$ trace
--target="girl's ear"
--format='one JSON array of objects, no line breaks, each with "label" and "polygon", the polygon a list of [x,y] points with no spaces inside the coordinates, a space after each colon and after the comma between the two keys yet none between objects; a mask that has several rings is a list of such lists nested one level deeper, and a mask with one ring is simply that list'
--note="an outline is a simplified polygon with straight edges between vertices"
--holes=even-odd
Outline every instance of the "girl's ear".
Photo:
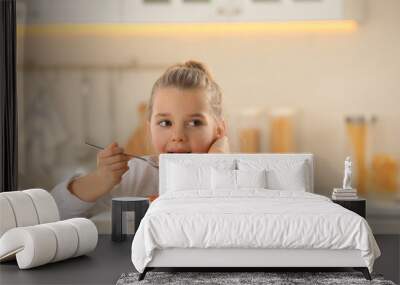
[{"label": "girl's ear", "polygon": [[222,119],[217,122],[217,131],[216,129],[217,135],[216,133],[217,137],[217,138],[221,138],[225,136],[226,134],[226,125],[224,120]]}]

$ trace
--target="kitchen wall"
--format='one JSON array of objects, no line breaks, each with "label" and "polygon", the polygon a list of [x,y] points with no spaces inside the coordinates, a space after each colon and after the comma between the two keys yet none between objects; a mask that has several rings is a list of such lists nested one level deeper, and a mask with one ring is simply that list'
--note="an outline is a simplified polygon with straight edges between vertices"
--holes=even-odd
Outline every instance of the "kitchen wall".
[{"label": "kitchen wall", "polygon": [[[262,107],[267,112],[280,107],[288,107],[296,109],[297,143],[297,152],[313,152],[316,157],[316,192],[329,195],[333,187],[341,186],[344,159],[347,154],[344,120],[346,114],[376,114],[379,121],[379,148],[388,150],[400,160],[400,115],[399,111],[400,103],[400,0],[368,0],[366,20],[355,31],[334,33],[287,32],[282,34],[258,31],[217,33],[188,32],[123,36],[118,35],[76,36],[71,35],[31,36],[24,38],[24,62],[42,64],[115,66],[136,62],[138,68],[88,71],[80,69],[53,71],[26,71],[23,95],[25,112],[34,117],[29,100],[43,93],[55,96],[43,95],[46,104],[37,106],[38,110],[48,113],[50,108],[56,113],[41,120],[43,124],[56,117],[63,118],[59,123],[53,122],[46,134],[56,141],[53,153],[46,153],[46,147],[36,147],[36,161],[45,156],[48,160],[46,167],[50,168],[53,163],[65,161],[67,166],[47,187],[53,184],[80,163],[90,168],[94,165],[87,160],[94,160],[94,153],[82,146],[83,140],[88,137],[104,145],[113,138],[125,142],[138,122],[135,110],[137,103],[147,99],[153,82],[168,65],[190,59],[205,61],[224,90],[224,104],[233,144],[237,151],[237,143],[235,136],[236,113],[243,108]],[[32,147],[32,142],[27,143],[34,134],[27,136],[25,145]],[[76,159],[72,162],[67,161],[73,153]],[[263,151],[267,151],[265,132]],[[31,168],[27,167],[25,171],[27,178]],[[268,126],[267,117],[261,124]]]}]

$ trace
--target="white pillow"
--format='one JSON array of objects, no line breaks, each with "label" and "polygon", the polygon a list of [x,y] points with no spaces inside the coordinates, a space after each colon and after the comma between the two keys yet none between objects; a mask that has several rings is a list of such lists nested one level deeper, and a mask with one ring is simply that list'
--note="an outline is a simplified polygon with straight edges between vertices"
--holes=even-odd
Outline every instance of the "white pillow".
[{"label": "white pillow", "polygon": [[181,164],[173,163],[169,163],[167,171],[167,187],[168,191],[181,191],[197,189],[211,189],[211,167],[203,166],[195,166],[191,165],[189,166]]},{"label": "white pillow", "polygon": [[260,170],[236,170],[237,178],[237,187],[240,188],[267,188],[267,171],[264,169]]},{"label": "white pillow", "polygon": [[297,167],[299,168],[284,170],[286,171],[271,170],[267,172],[268,188],[274,190],[283,190],[302,191],[306,191],[307,184],[306,177],[304,173],[303,167]]},{"label": "white pillow", "polygon": [[267,183],[266,170],[228,170],[218,169],[212,168],[212,186],[213,190],[223,189],[236,190],[243,188],[267,188]]},{"label": "white pillow", "polygon": [[236,177],[236,170],[226,169],[220,169],[212,168],[212,190],[223,189],[236,190],[236,184],[237,186]]},{"label": "white pillow", "polygon": [[238,168],[241,170],[259,170],[266,169],[267,177],[267,189],[278,190],[305,191],[311,188],[309,180],[309,170],[308,166],[307,161],[301,160],[279,159],[274,160],[270,160],[266,161],[260,160],[238,160]]}]

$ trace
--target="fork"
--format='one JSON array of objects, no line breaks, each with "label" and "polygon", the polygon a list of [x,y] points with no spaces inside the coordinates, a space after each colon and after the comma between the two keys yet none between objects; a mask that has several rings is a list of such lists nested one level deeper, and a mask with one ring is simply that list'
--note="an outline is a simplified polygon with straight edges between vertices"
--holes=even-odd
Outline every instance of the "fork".
[{"label": "fork", "polygon": [[[130,154],[126,153],[122,153],[124,154],[131,157],[142,160],[146,162],[151,166],[158,169],[159,167],[155,162],[149,159],[143,158],[145,157]],[[104,150],[104,147],[99,146],[86,142],[85,143],[85,144],[92,147],[100,150]]]}]

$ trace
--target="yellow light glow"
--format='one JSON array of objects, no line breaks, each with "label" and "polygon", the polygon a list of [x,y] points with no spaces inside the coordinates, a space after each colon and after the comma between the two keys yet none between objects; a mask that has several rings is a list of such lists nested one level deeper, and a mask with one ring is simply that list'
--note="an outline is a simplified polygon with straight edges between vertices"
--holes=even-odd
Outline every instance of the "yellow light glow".
[{"label": "yellow light glow", "polygon": [[345,21],[305,21],[257,23],[225,23],[171,24],[170,23],[164,24],[52,24],[17,26],[17,32],[18,36],[110,36],[115,37],[138,36],[167,36],[182,35],[186,36],[194,33],[198,34],[211,35],[242,34],[255,33],[259,34],[266,33],[278,34],[285,33],[313,33],[346,32],[354,32],[358,26],[356,21],[347,20]]}]

